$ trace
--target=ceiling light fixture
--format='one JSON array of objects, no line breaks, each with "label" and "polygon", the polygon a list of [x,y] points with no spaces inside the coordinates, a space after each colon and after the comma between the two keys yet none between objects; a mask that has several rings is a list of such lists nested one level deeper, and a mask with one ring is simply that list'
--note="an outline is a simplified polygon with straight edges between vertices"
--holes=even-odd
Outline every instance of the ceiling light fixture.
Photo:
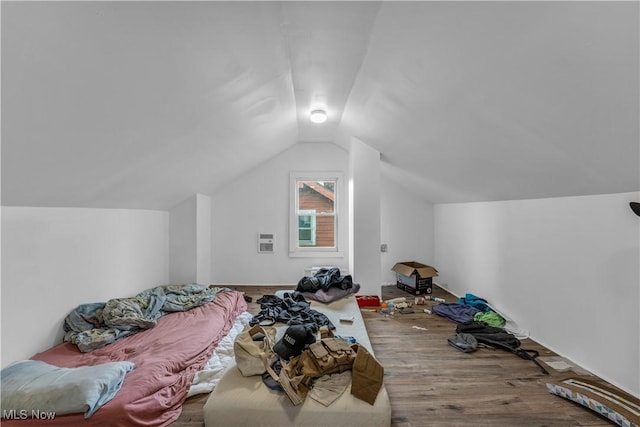
[{"label": "ceiling light fixture", "polygon": [[316,109],[317,110],[312,110],[309,117],[311,122],[316,123],[318,124],[323,123],[327,120],[327,114],[324,110]]}]

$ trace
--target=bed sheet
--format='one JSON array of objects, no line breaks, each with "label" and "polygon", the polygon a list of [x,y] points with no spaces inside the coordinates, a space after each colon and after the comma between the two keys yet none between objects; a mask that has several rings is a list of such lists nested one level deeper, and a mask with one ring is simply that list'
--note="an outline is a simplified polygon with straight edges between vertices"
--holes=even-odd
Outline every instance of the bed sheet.
[{"label": "bed sheet", "polygon": [[81,353],[74,344],[64,343],[32,357],[56,366],[69,367],[92,365],[113,361],[131,361],[135,363],[135,369],[127,374],[121,389],[115,397],[96,412],[91,418],[85,419],[83,414],[70,414],[42,420],[17,420],[3,419],[2,427],[12,427],[29,425],[68,426],[166,426],[178,418],[195,374],[205,365],[217,345],[229,331],[238,315],[247,309],[242,293],[234,291],[225,291],[217,294],[214,301],[184,312],[171,313],[160,318],[155,327],[121,339],[107,346],[88,353]]}]

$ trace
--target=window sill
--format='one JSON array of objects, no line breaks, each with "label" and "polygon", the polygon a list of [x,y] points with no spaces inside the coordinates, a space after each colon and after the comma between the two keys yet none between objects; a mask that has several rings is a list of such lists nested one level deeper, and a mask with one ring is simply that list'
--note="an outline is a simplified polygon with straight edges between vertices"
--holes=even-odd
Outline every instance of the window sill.
[{"label": "window sill", "polygon": [[296,251],[294,252],[289,252],[289,257],[292,258],[344,258],[344,253],[340,251]]}]

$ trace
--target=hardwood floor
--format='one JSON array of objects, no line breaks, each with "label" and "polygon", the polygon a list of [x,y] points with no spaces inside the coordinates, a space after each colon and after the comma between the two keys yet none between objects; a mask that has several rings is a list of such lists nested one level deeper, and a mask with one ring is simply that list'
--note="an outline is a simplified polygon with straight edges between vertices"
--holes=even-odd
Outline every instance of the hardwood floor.
[{"label": "hardwood floor", "polygon": [[[551,375],[546,375],[533,363],[506,351],[482,348],[473,353],[463,353],[448,345],[446,338],[455,334],[455,323],[436,315],[423,313],[421,308],[430,307],[431,302],[424,306],[414,306],[415,313],[387,316],[363,308],[362,313],[376,357],[385,368],[384,378],[392,409],[392,427],[438,426],[611,426],[610,421],[579,405],[551,394],[546,390],[546,383],[550,380],[558,381],[567,377],[587,376],[591,379],[598,379],[579,369],[574,372],[558,372],[546,366]],[[193,396],[184,403],[182,416],[173,423],[172,427],[190,427],[203,426],[202,407],[210,395]],[[255,300],[265,294],[273,294],[275,287],[236,287],[254,299],[248,310],[254,315],[260,310]],[[541,357],[558,356],[531,340],[522,340],[522,348],[539,350]],[[383,299],[411,295],[392,286],[384,286],[382,290]],[[433,295],[444,298],[449,302],[455,302],[456,298],[435,285]]]}]

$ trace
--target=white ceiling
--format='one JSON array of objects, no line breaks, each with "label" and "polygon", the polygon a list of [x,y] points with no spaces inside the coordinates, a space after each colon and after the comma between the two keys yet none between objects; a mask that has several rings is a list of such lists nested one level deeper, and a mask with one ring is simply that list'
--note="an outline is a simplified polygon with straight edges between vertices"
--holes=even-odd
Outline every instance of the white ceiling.
[{"label": "white ceiling", "polygon": [[[432,202],[498,200],[640,191],[639,70],[639,2],[419,2],[3,2],[2,8],[2,205],[104,207],[167,209],[197,192],[209,194],[299,141],[330,141],[346,147],[353,136],[381,151],[384,175],[408,186]],[[310,124],[307,113],[317,105],[328,109],[329,121],[323,125]]]}]

